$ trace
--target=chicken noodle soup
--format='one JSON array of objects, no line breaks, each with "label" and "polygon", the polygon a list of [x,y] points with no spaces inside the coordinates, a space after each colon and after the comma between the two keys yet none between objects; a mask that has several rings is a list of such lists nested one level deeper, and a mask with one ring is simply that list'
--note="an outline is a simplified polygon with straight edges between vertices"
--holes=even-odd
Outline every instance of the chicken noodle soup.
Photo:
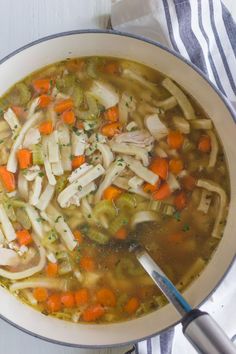
[{"label": "chicken noodle soup", "polygon": [[210,258],[222,236],[229,200],[229,188],[228,173],[222,146],[218,138],[212,122],[197,103],[174,82],[160,73],[137,63],[113,58],[89,57],[63,61],[42,69],[16,84],[0,100],[0,179],[1,183],[0,224],[0,282],[12,293],[44,314],[76,322],[93,322],[104,323],[120,321],[143,315],[161,307],[165,301],[151,279],[144,271],[128,248],[129,242],[136,241],[142,244],[180,290],[185,288],[198,275]]}]

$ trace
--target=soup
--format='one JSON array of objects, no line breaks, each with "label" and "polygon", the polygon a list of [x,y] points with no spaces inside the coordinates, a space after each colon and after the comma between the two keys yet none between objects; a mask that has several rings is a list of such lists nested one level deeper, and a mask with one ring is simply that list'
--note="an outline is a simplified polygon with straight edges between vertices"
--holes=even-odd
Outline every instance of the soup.
[{"label": "soup", "polygon": [[68,60],[46,67],[24,79],[9,90],[0,100],[0,179],[1,183],[0,226],[0,283],[24,302],[45,314],[76,322],[109,323],[135,318],[155,310],[164,305],[165,301],[150,277],[145,272],[129,249],[129,245],[133,240],[144,246],[177,287],[182,290],[197,277],[211,257],[223,234],[229,200],[229,178],[223,150],[211,120],[196,102],[174,82],[157,71],[134,62],[113,58],[88,57]]}]

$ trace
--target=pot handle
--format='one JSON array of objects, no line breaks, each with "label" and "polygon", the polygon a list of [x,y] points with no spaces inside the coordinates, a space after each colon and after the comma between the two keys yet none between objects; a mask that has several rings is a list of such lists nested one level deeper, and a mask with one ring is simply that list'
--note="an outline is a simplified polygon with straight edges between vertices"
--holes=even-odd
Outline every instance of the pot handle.
[{"label": "pot handle", "polygon": [[181,322],[183,326],[183,332],[186,337],[191,343],[199,353],[208,354],[236,354],[236,347],[210,315],[197,309],[194,309],[185,315]]}]

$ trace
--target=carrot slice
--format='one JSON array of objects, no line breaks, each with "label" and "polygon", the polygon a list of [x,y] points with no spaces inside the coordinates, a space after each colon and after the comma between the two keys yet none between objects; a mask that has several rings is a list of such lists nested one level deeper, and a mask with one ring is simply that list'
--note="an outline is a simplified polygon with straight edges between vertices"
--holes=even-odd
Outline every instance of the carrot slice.
[{"label": "carrot slice", "polygon": [[60,310],[61,310],[62,305],[61,300],[61,295],[59,294],[54,294],[50,296],[49,295],[47,302],[47,307],[48,311],[52,313],[52,312],[56,312]]},{"label": "carrot slice", "polygon": [[139,298],[133,297],[129,299],[127,303],[126,303],[124,307],[124,311],[128,313],[129,314],[133,314],[138,308],[140,304],[139,300],[137,299]]},{"label": "carrot slice", "polygon": [[166,182],[164,183],[163,183],[159,189],[152,194],[153,199],[156,200],[162,200],[168,198],[171,194],[171,190],[168,184]]},{"label": "carrot slice", "polygon": [[104,67],[104,73],[105,71],[108,75],[109,74],[113,75],[118,73],[119,71],[119,67],[118,63],[114,62],[111,62],[107,63]]},{"label": "carrot slice", "polygon": [[73,233],[73,234],[80,245],[83,241],[83,237],[82,233],[78,230],[75,230]]},{"label": "carrot slice", "polygon": [[20,169],[25,169],[31,166],[32,164],[32,152],[30,150],[26,149],[21,149],[17,151],[17,157],[19,164]]},{"label": "carrot slice", "polygon": [[57,275],[58,271],[58,265],[57,263],[53,263],[49,262],[46,267],[46,272],[47,276],[51,277],[55,277]]},{"label": "carrot slice", "polygon": [[92,305],[86,309],[83,313],[82,318],[85,322],[92,322],[97,320],[103,316],[105,312],[105,309],[99,304],[94,304],[96,305]]},{"label": "carrot slice", "polygon": [[71,110],[73,107],[73,103],[72,99],[66,99],[64,100],[63,100],[55,104],[54,109],[56,113],[63,113],[64,111]]},{"label": "carrot slice", "polygon": [[15,177],[13,173],[8,171],[6,167],[7,166],[0,166],[0,179],[3,185],[3,187],[8,191],[6,192],[11,192],[15,190],[16,186],[15,179]]},{"label": "carrot slice", "polygon": [[117,106],[114,106],[110,108],[105,111],[104,116],[105,119],[111,122],[117,122],[119,118],[119,111]]},{"label": "carrot slice", "polygon": [[211,148],[211,140],[209,136],[207,135],[202,135],[199,140],[198,143],[198,150],[204,153],[206,153],[210,152]]},{"label": "carrot slice", "polygon": [[182,180],[182,182],[183,188],[187,190],[187,191],[191,191],[195,188],[196,184],[196,178],[190,175],[189,176],[185,176]]},{"label": "carrot slice", "polygon": [[181,192],[177,194],[174,200],[174,204],[177,210],[181,210],[185,208],[187,204],[187,199],[186,195],[184,191],[181,191]]},{"label": "carrot slice", "polygon": [[83,164],[85,163],[85,156],[83,155],[79,155],[81,156],[77,156],[72,159],[72,168],[75,169],[79,167]]},{"label": "carrot slice", "polygon": [[41,134],[46,135],[48,135],[52,133],[53,129],[53,125],[51,121],[44,121],[46,122],[42,122],[39,126],[38,128]]},{"label": "carrot slice", "polygon": [[105,306],[111,307],[115,307],[116,305],[116,297],[114,293],[111,289],[107,288],[101,288],[101,289],[97,291],[96,296],[97,301],[102,305]]},{"label": "carrot slice", "polygon": [[76,72],[82,70],[83,66],[84,68],[85,62],[82,60],[71,60],[69,61],[65,64],[68,71],[71,72]]},{"label": "carrot slice", "polygon": [[31,244],[33,240],[31,235],[28,230],[24,229],[20,230],[16,232],[17,239],[20,245],[26,245],[24,246]]},{"label": "carrot slice", "polygon": [[35,299],[39,302],[45,302],[47,300],[48,296],[48,292],[46,288],[38,287],[33,290],[33,295]]},{"label": "carrot slice", "polygon": [[110,186],[106,188],[103,193],[103,199],[110,200],[114,200],[118,198],[122,193],[122,190],[119,188],[115,186]]},{"label": "carrot slice", "polygon": [[66,111],[62,113],[62,118],[64,122],[65,123],[70,125],[75,123],[76,117],[75,118],[75,113],[72,111]]},{"label": "carrot slice", "polygon": [[168,171],[169,165],[168,167],[168,162],[166,159],[157,157],[152,160],[150,166],[149,164],[149,169],[156,174],[161,178],[164,180],[166,180],[168,175]]},{"label": "carrot slice", "polygon": [[61,295],[61,301],[62,305],[66,308],[71,308],[75,307],[75,298],[73,293],[71,292],[66,292],[62,294]]},{"label": "carrot slice", "polygon": [[49,96],[44,94],[40,96],[39,97],[39,107],[41,108],[45,108],[49,106],[49,105],[52,101],[52,100],[51,96]]},{"label": "carrot slice", "polygon": [[37,79],[39,80],[35,80],[33,83],[34,90],[39,93],[47,93],[50,89],[51,85],[50,84],[50,80],[48,79]]},{"label": "carrot slice", "polygon": [[147,193],[152,193],[158,190],[158,189],[160,185],[160,180],[158,180],[155,185],[146,182],[143,187],[143,191]]},{"label": "carrot slice", "polygon": [[96,267],[95,266],[95,262],[92,257],[88,256],[84,256],[82,257],[81,257],[80,261],[80,265],[83,270],[90,272],[90,271],[94,271]]},{"label": "carrot slice", "polygon": [[117,239],[122,240],[126,239],[128,235],[128,231],[127,228],[123,227],[122,227],[115,233],[114,237]]},{"label": "carrot slice", "polygon": [[101,129],[102,134],[108,137],[112,137],[117,133],[119,133],[121,127],[119,123],[118,122],[114,122],[109,124],[104,125]]},{"label": "carrot slice", "polygon": [[184,141],[184,137],[183,134],[177,131],[170,131],[167,137],[167,142],[170,147],[170,148],[175,149],[180,149],[182,146]]},{"label": "carrot slice", "polygon": [[183,166],[183,161],[180,159],[171,159],[169,163],[169,168],[172,173],[176,175],[177,175],[183,170],[184,164]]},{"label": "carrot slice", "polygon": [[75,301],[77,306],[79,306],[87,304],[89,300],[89,293],[88,289],[84,288],[82,288],[78,290],[75,293]]}]

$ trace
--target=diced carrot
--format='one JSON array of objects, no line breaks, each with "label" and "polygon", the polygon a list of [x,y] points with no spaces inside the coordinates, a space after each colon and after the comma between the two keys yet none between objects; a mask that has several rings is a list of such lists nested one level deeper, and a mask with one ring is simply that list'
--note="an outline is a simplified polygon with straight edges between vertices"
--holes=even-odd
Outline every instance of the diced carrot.
[{"label": "diced carrot", "polygon": [[83,237],[82,233],[78,230],[75,230],[73,233],[74,236],[80,245],[83,241]]},{"label": "diced carrot", "polygon": [[84,123],[82,122],[78,122],[76,125],[77,128],[81,130],[85,129],[84,128]]},{"label": "diced carrot", "polygon": [[126,303],[124,307],[124,311],[128,313],[129,314],[133,314],[138,308],[140,304],[139,300],[137,299],[139,298],[133,297],[129,299],[127,303]]},{"label": "diced carrot", "polygon": [[195,188],[196,184],[196,178],[190,175],[183,177],[182,182],[183,188],[187,190],[187,191],[191,191]]},{"label": "diced carrot", "polygon": [[11,192],[15,190],[16,186],[15,179],[15,177],[13,173],[8,171],[6,167],[7,166],[0,166],[0,179],[3,185],[3,187],[8,191],[6,192]]},{"label": "diced carrot", "polygon": [[170,131],[167,137],[167,142],[170,147],[170,148],[175,149],[180,149],[182,146],[184,141],[184,137],[183,134],[178,131]]},{"label": "diced carrot", "polygon": [[117,106],[114,106],[108,109],[104,112],[104,118],[109,121],[112,122],[117,122],[119,119],[119,111]]},{"label": "diced carrot", "polygon": [[64,111],[71,110],[73,107],[73,100],[71,99],[66,99],[64,100],[63,100],[55,104],[54,109],[56,113],[63,113]]},{"label": "diced carrot", "polygon": [[99,304],[94,304],[87,308],[83,313],[82,317],[83,321],[88,322],[93,322],[97,320],[103,316],[105,312],[105,311],[104,307]]},{"label": "diced carrot", "polygon": [[128,235],[128,231],[126,227],[122,227],[115,233],[114,237],[117,239],[122,240],[126,239]]},{"label": "diced carrot", "polygon": [[107,288],[101,288],[101,289],[97,291],[96,296],[97,301],[102,305],[105,306],[111,307],[115,307],[116,305],[116,297],[114,293],[111,289]]},{"label": "diced carrot", "polygon": [[40,96],[39,97],[39,107],[41,108],[45,108],[49,106],[49,105],[52,101],[52,100],[51,96],[44,94]]},{"label": "diced carrot", "polygon": [[66,292],[61,294],[61,301],[62,305],[66,308],[71,308],[75,307],[75,298],[73,293],[71,292]]},{"label": "diced carrot", "polygon": [[183,166],[183,161],[181,159],[175,158],[176,159],[171,159],[169,163],[169,168],[172,173],[176,175],[177,175],[183,170],[184,164]]},{"label": "diced carrot", "polygon": [[166,159],[157,157],[152,160],[150,166],[149,164],[149,169],[156,174],[161,178],[165,181],[168,175],[168,168],[169,170],[168,162]]},{"label": "diced carrot", "polygon": [[160,180],[158,180],[155,185],[153,185],[149,183],[146,182],[143,187],[143,191],[147,193],[152,193],[158,190],[158,189],[160,185]]},{"label": "diced carrot", "polygon": [[122,193],[122,190],[119,188],[115,186],[110,186],[106,188],[103,193],[103,199],[110,200],[114,200],[118,198]]},{"label": "diced carrot", "polygon": [[153,199],[156,200],[162,200],[168,198],[171,194],[171,190],[168,184],[166,182],[164,183],[163,183],[159,189],[152,194]]},{"label": "diced carrot", "polygon": [[71,111],[66,111],[62,113],[62,118],[64,122],[64,123],[69,124],[69,125],[74,124],[76,119],[75,114],[74,112],[70,110]]},{"label": "diced carrot", "polygon": [[38,287],[33,290],[33,295],[35,299],[39,302],[45,302],[47,300],[48,296],[48,292],[46,288]]},{"label": "diced carrot", "polygon": [[109,74],[113,75],[118,73],[119,71],[119,67],[118,63],[114,62],[111,62],[107,63],[104,67],[104,73],[105,71],[108,75]]},{"label": "diced carrot", "polygon": [[88,256],[83,256],[82,258],[81,256],[80,263],[80,267],[84,270],[90,272],[90,271],[94,271],[96,266],[95,263],[95,262],[92,257]]},{"label": "diced carrot", "polygon": [[84,288],[82,288],[78,290],[75,293],[75,301],[77,306],[79,306],[87,304],[89,301],[89,293],[88,289]]},{"label": "diced carrot", "polygon": [[34,90],[39,93],[47,93],[50,89],[51,85],[50,84],[50,80],[48,79],[37,79],[39,80],[35,80],[33,83]]},{"label": "diced carrot", "polygon": [[84,68],[85,62],[83,60],[79,60],[75,59],[77,60],[70,60],[66,63],[66,67],[69,72],[76,72],[82,70],[83,66]]},{"label": "diced carrot", "polygon": [[20,245],[26,245],[24,246],[31,244],[33,240],[31,235],[28,230],[24,229],[20,230],[16,232],[17,239]]},{"label": "diced carrot", "polygon": [[51,277],[55,277],[58,273],[58,264],[56,263],[49,262],[46,267],[46,272],[47,276]]},{"label": "diced carrot", "polygon": [[49,135],[50,134],[53,132],[53,125],[51,121],[45,121],[41,123],[38,128],[41,134],[45,135]]},{"label": "diced carrot", "polygon": [[109,124],[104,125],[101,129],[102,134],[108,137],[113,137],[115,134],[120,132],[120,128],[121,128],[120,124],[118,122],[114,122]]},{"label": "diced carrot", "polygon": [[26,113],[24,107],[20,106],[12,106],[11,108],[16,115],[17,117],[22,118],[20,117],[24,118],[26,115]]},{"label": "diced carrot", "polygon": [[186,235],[185,234],[183,231],[179,231],[172,234],[169,234],[166,238],[168,242],[173,243],[182,243],[185,238]]},{"label": "diced carrot", "polygon": [[53,294],[49,296],[47,302],[47,307],[48,311],[52,313],[52,312],[56,312],[61,310],[62,306],[61,299],[61,295],[59,294]]},{"label": "diced carrot", "polygon": [[85,163],[85,156],[83,155],[79,155],[81,156],[77,156],[73,157],[72,162],[72,168],[75,169],[79,167],[83,164]]},{"label": "diced carrot", "polygon": [[182,191],[178,193],[174,199],[174,204],[177,210],[181,210],[185,208],[187,204],[187,199],[186,195],[184,191]]},{"label": "diced carrot", "polygon": [[20,169],[25,169],[31,166],[32,164],[32,152],[30,150],[26,149],[21,149],[17,151],[17,157],[19,164]]},{"label": "diced carrot", "polygon": [[198,150],[202,152],[206,153],[210,152],[211,148],[211,140],[209,136],[207,135],[202,135],[199,140],[198,143]]}]

